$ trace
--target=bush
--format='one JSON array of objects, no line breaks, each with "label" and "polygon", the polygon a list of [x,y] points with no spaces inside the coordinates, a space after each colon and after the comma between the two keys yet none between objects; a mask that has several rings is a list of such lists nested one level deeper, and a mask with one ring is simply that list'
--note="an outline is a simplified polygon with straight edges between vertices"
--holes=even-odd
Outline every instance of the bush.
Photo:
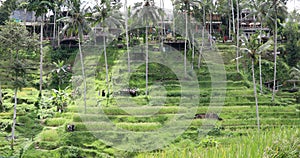
[{"label": "bush", "polygon": [[46,121],[46,125],[49,126],[59,126],[63,125],[66,121],[66,119],[62,118],[50,118],[52,119],[47,119]]},{"label": "bush", "polygon": [[212,137],[211,136],[207,136],[207,137],[201,140],[200,145],[205,148],[210,147],[217,147],[219,144],[219,142]]},{"label": "bush", "polygon": [[44,131],[40,134],[40,136],[42,141],[48,141],[52,142],[51,141],[53,142],[59,140],[59,136],[56,130],[46,130]]},{"label": "bush", "polygon": [[39,141],[41,142],[36,142],[38,143],[38,147],[42,149],[52,150],[58,148],[59,146],[57,142],[51,142],[43,141]]},{"label": "bush", "polygon": [[266,150],[264,154],[266,158],[299,158],[300,156],[300,134],[299,130],[296,130],[294,134],[290,135],[286,134],[283,135],[283,137],[278,137],[273,145],[266,148]]},{"label": "bush", "polygon": [[299,92],[295,95],[296,103],[300,103],[300,92]]}]

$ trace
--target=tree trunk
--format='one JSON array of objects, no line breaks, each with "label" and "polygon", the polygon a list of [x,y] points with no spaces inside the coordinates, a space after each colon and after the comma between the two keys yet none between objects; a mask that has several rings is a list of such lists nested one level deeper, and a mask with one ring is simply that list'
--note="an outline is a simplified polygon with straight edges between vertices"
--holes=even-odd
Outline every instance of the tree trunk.
[{"label": "tree trunk", "polygon": [[[262,67],[261,62],[262,58],[261,60],[261,54],[259,54],[259,64],[260,78],[260,94],[263,94],[262,79]],[[262,19],[260,25],[261,25],[260,28],[260,32],[259,35],[260,33],[259,43],[262,44],[262,27],[263,29],[262,24]]]},{"label": "tree trunk", "polygon": [[86,82],[85,72],[84,63],[82,51],[81,44],[81,38],[80,36],[84,36],[82,34],[82,30],[78,32],[81,32],[81,35],[79,35],[78,39],[79,43],[78,41],[79,45],[79,51],[81,64],[82,74],[84,86],[84,111],[86,114],[86,85],[87,87]]},{"label": "tree trunk", "polygon": [[53,39],[52,39],[54,43],[56,36],[56,7],[54,10],[54,15],[53,28]]},{"label": "tree trunk", "polygon": [[186,77],[187,73],[187,67],[186,69],[187,63],[187,45],[188,31],[188,21],[187,17],[188,19],[187,14],[188,14],[186,10],[185,17],[185,38],[184,53],[184,73]]},{"label": "tree trunk", "polygon": [[26,28],[27,14],[27,9],[25,7],[24,12],[25,15],[24,16],[24,27]]},{"label": "tree trunk", "polygon": [[57,44],[59,48],[60,46],[60,33],[59,35],[60,29],[60,25],[58,23],[58,27],[57,25],[58,29],[57,34]]},{"label": "tree trunk", "polygon": [[209,34],[210,40],[210,45],[212,48],[212,9],[211,7],[210,14],[210,28],[209,33],[210,35]]},{"label": "tree trunk", "polygon": [[17,109],[16,110],[17,102],[17,90],[18,92],[17,88],[15,88],[14,101],[14,106],[13,119],[12,130],[11,145],[11,150],[14,150],[14,146],[15,134],[16,117]]},{"label": "tree trunk", "polygon": [[[162,14],[163,27],[163,31],[164,35],[166,34],[165,29],[164,16],[164,14]],[[165,8],[164,5],[164,0],[162,0],[162,4],[163,12]]]},{"label": "tree trunk", "polygon": [[126,39],[126,48],[128,60],[128,71],[130,74],[131,69],[130,71],[130,57],[129,46],[129,42],[128,27],[128,11],[127,4],[127,0],[125,0],[125,25]]},{"label": "tree trunk", "polygon": [[235,30],[235,20],[234,11],[234,7],[233,0],[231,0],[231,5],[232,17],[232,21],[233,27],[232,25],[233,31],[234,35],[236,33]]},{"label": "tree trunk", "polygon": [[203,6],[203,24],[202,33],[202,37],[201,46],[198,59],[198,69],[200,69],[201,63],[201,58],[204,45],[204,38],[206,26],[206,19],[205,6]]},{"label": "tree trunk", "polygon": [[108,64],[107,59],[106,44],[106,40],[104,35],[103,37],[104,51],[105,63],[106,77],[107,91],[107,97],[109,94],[109,86],[108,71]]},{"label": "tree trunk", "polygon": [[275,22],[274,20],[275,24],[274,37],[274,77],[273,86],[272,101],[273,102],[275,98],[276,82],[276,75],[277,71],[276,73],[277,69],[276,71],[277,65],[276,67],[277,63],[277,9],[275,9]]},{"label": "tree trunk", "polygon": [[43,29],[44,15],[42,15],[41,27],[39,28],[41,28],[40,32],[41,30],[40,35],[40,75],[39,88],[39,92],[40,94],[38,95],[42,96],[42,92],[43,78]]},{"label": "tree trunk", "polygon": [[[173,34],[175,42],[176,40],[176,34],[175,31],[176,33],[176,29],[175,26],[176,28],[175,22],[176,24],[175,18],[174,16],[173,21]],[[173,13],[175,16],[175,8],[173,4]]]},{"label": "tree trunk", "polygon": [[239,70],[239,2],[240,1],[236,0],[237,14],[237,29],[236,33],[237,41],[236,46],[237,44],[236,55],[236,60],[237,58],[236,63],[237,72],[241,72]]},{"label": "tree trunk", "polygon": [[229,34],[228,38],[231,39],[231,19],[229,17],[229,25],[228,36]]},{"label": "tree trunk", "polygon": [[146,90],[145,93],[147,97],[148,95],[148,59],[149,61],[148,57],[149,59],[148,54],[148,26],[146,26],[146,32],[145,30],[146,34],[146,40],[145,38],[146,42],[146,49],[145,47],[146,51]]},{"label": "tree trunk", "polygon": [[0,109],[3,113],[5,109],[4,109],[2,97],[2,93],[1,80],[0,82],[0,107],[2,107],[2,109]]},{"label": "tree trunk", "polygon": [[262,81],[262,69],[261,62],[262,58],[261,60],[261,54],[259,54],[259,66],[260,80],[260,94],[263,94]]},{"label": "tree trunk", "polygon": [[252,58],[252,75],[253,81],[254,93],[256,108],[256,112],[257,122],[258,130],[260,130],[260,122],[259,115],[258,100],[257,96],[256,83],[255,79],[254,64],[254,58]]},{"label": "tree trunk", "polygon": [[192,69],[194,69],[194,63],[195,53],[194,40],[194,34],[192,34]]}]

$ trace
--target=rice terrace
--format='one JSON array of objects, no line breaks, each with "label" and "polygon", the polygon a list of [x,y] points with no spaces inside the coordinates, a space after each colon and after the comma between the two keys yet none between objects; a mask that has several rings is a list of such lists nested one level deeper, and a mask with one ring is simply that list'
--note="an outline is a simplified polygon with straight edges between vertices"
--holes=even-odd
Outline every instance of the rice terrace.
[{"label": "rice terrace", "polygon": [[100,158],[104,157],[145,158],[300,158],[300,0],[215,0],[211,1],[199,0],[66,0],[0,0],[0,158]]}]

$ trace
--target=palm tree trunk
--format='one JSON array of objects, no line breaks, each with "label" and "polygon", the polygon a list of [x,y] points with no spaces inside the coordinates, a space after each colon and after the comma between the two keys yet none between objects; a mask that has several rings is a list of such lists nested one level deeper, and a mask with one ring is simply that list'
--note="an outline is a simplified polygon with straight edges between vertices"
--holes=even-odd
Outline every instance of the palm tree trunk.
[{"label": "palm tree trunk", "polygon": [[201,62],[201,58],[204,45],[204,37],[206,26],[206,16],[205,9],[205,5],[203,5],[203,24],[202,33],[201,46],[198,59],[198,69],[200,69]]},{"label": "palm tree trunk", "polygon": [[56,13],[57,15],[56,11],[56,7],[54,10],[54,15],[53,28],[53,41],[55,41],[56,35]]},{"label": "palm tree trunk", "polygon": [[188,24],[188,20],[187,17],[188,19],[187,14],[188,14],[186,10],[185,17],[185,21],[186,19],[185,24],[185,38],[184,53],[184,72],[186,77],[187,71],[186,65],[187,61],[187,45],[188,31],[188,26],[187,28]]},{"label": "palm tree trunk", "polygon": [[27,14],[27,9],[25,7],[24,12],[24,27],[26,28]]},{"label": "palm tree trunk", "polygon": [[146,26],[146,32],[145,30],[146,34],[146,40],[145,38],[146,42],[146,49],[145,47],[146,51],[146,90],[145,93],[147,97],[148,95],[148,59],[149,61],[148,57],[149,59],[148,54],[148,26]]},{"label": "palm tree trunk", "polygon": [[[260,80],[260,94],[263,94],[262,79],[262,67],[261,62],[262,58],[261,60],[261,54],[259,54],[259,64],[260,78],[259,76]],[[262,41],[262,19],[260,25],[261,25],[260,28],[260,34],[259,32],[260,35],[259,42],[261,45]]]},{"label": "palm tree trunk", "polygon": [[104,35],[103,37],[104,51],[105,63],[106,77],[107,91],[107,96],[109,93],[109,86],[108,71],[108,64],[107,59],[106,44],[106,40]]},{"label": "palm tree trunk", "polygon": [[58,24],[57,28],[58,26],[57,37],[57,44],[59,48],[60,46],[60,36],[59,32],[60,30],[60,26]]},{"label": "palm tree trunk", "polygon": [[81,64],[82,74],[84,86],[84,110],[86,114],[86,85],[87,87],[86,82],[85,72],[84,63],[82,51],[81,44],[81,36],[84,36],[82,35],[82,31],[78,31],[81,32],[81,35],[80,34],[78,38],[79,44],[79,51]]},{"label": "palm tree trunk", "polygon": [[236,33],[235,30],[235,20],[234,11],[234,7],[233,0],[231,0],[231,5],[232,17],[232,21],[233,27],[232,25],[233,31],[234,35]]},{"label": "palm tree trunk", "polygon": [[260,94],[263,94],[262,81],[262,69],[261,62],[262,58],[261,60],[261,54],[259,54],[259,66],[260,80]]},{"label": "palm tree trunk", "polygon": [[210,45],[212,48],[212,8],[210,11],[210,28],[209,33],[210,35],[209,34],[210,40]]},{"label": "palm tree trunk", "polygon": [[128,27],[128,11],[127,4],[127,0],[125,0],[125,25],[126,39],[126,48],[128,60],[128,71],[130,74],[131,69],[130,71],[130,57],[129,46],[129,42]]},{"label": "palm tree trunk", "polygon": [[1,80],[0,83],[0,107],[1,105],[2,109],[0,109],[3,113],[4,110],[2,98],[2,93]]},{"label": "palm tree trunk", "polygon": [[14,146],[15,134],[16,118],[17,108],[16,110],[17,102],[17,90],[18,92],[17,88],[15,88],[14,101],[14,106],[13,119],[12,130],[11,145],[11,150],[14,150]]},{"label": "palm tree trunk", "polygon": [[[275,10],[275,21],[274,19],[275,24],[274,37],[274,74],[273,87],[272,100],[273,102],[275,98],[276,82],[276,75],[277,71],[276,73],[277,69],[276,71],[277,65],[276,67],[277,63],[277,9],[276,9]],[[275,5],[275,9],[276,7]]]},{"label": "palm tree trunk", "polygon": [[236,0],[237,14],[237,32],[236,30],[237,44],[236,42],[237,46],[236,53],[236,60],[237,58],[236,63],[237,72],[241,72],[239,70],[239,58],[238,60],[239,54],[239,2],[240,1]]},{"label": "palm tree trunk", "polygon": [[256,83],[255,79],[254,64],[254,58],[252,58],[252,73],[253,83],[254,93],[256,108],[256,112],[257,122],[258,130],[260,130],[260,125],[259,114],[258,101],[257,96]]},{"label": "palm tree trunk", "polygon": [[44,15],[42,15],[41,27],[39,28],[41,29],[40,32],[40,75],[39,88],[39,92],[40,94],[38,95],[42,96],[42,92],[43,78],[43,29]]},{"label": "palm tree trunk", "polygon": [[228,38],[231,39],[231,19],[229,17],[229,23],[228,36],[229,34]]},{"label": "palm tree trunk", "polygon": [[192,34],[192,69],[194,69],[194,63],[195,53],[194,40],[194,34]]},{"label": "palm tree trunk", "polygon": [[[175,22],[176,24],[175,18],[174,16],[173,21],[173,34],[175,42],[176,40],[176,34],[175,31],[176,33],[176,29],[175,26],[176,28]],[[173,13],[175,16],[175,8],[173,4]]]}]

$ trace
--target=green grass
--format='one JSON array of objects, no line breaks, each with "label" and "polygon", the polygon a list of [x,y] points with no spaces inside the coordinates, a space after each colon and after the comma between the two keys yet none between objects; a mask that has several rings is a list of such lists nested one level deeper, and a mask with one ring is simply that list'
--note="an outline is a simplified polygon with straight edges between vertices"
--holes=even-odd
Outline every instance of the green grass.
[{"label": "green grass", "polygon": [[[137,156],[139,158],[149,158],[153,157],[167,158],[171,157],[178,158],[185,157],[190,158],[194,157],[205,158],[207,157],[212,158],[217,158],[221,157],[225,158],[238,157],[280,157],[280,155],[284,157],[296,157],[300,155],[300,139],[299,141],[300,128],[294,128],[277,128],[259,132],[251,132],[244,136],[233,137],[225,138],[218,140],[218,138],[208,137],[200,138],[199,143],[194,143],[190,141],[182,141],[175,145],[172,144],[162,151],[142,153]],[[293,138],[293,145],[288,143]],[[283,144],[279,144],[279,142],[283,142]]]}]

